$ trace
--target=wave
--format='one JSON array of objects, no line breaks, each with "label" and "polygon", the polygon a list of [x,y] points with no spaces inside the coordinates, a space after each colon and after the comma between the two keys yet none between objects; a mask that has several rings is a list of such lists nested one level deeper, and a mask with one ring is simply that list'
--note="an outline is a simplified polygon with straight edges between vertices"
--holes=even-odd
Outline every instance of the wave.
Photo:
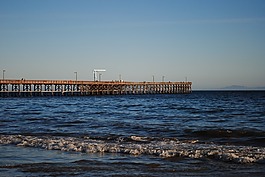
[{"label": "wave", "polygon": [[40,136],[11,135],[10,135],[0,135],[0,144],[13,144],[19,146],[43,148],[44,149],[50,150],[73,151],[87,153],[122,153],[134,155],[153,155],[165,158],[176,157],[186,157],[198,159],[201,158],[211,158],[224,161],[228,161],[238,163],[265,163],[265,148],[261,147],[243,146],[221,145],[202,143],[197,140],[190,140],[180,141],[176,139],[157,138],[136,136],[111,138],[109,139],[95,139],[88,137],[76,138],[78,137]]}]

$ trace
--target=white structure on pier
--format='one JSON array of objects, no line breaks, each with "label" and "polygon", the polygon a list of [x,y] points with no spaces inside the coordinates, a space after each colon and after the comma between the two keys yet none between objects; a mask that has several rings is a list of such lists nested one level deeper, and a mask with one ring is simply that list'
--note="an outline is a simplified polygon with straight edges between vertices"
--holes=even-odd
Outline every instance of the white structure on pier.
[{"label": "white structure on pier", "polygon": [[100,75],[99,74],[100,72],[104,72],[107,70],[103,69],[94,69],[93,72],[94,81],[100,81],[100,76],[99,78]]}]

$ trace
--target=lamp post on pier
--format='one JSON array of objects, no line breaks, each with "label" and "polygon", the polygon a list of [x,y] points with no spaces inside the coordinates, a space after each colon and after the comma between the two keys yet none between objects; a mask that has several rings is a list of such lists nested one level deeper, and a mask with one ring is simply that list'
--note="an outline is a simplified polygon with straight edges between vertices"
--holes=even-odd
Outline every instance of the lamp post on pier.
[{"label": "lamp post on pier", "polygon": [[162,76],[162,82],[164,82],[165,76]]},{"label": "lamp post on pier", "polygon": [[6,70],[3,70],[3,81],[5,79],[4,75]]},{"label": "lamp post on pier", "polygon": [[74,72],[76,77],[76,82],[77,80],[77,72]]}]

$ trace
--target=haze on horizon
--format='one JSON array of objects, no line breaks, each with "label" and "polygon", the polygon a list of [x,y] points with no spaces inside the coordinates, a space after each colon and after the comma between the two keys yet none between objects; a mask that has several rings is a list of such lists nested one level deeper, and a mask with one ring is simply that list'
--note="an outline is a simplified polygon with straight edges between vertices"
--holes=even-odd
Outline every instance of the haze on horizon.
[{"label": "haze on horizon", "polygon": [[153,75],[156,81],[161,81],[164,75],[166,81],[183,81],[187,79],[193,82],[193,89],[209,89],[220,88],[232,85],[241,85],[247,87],[265,87],[265,1],[261,0],[178,0],[73,0],[47,0],[43,1],[33,0],[0,0],[0,70],[6,70],[5,79],[65,79],[74,80],[76,71],[78,75],[78,80],[93,80],[92,69],[106,69],[102,76],[102,80],[118,80],[121,76],[124,81],[152,81]]}]

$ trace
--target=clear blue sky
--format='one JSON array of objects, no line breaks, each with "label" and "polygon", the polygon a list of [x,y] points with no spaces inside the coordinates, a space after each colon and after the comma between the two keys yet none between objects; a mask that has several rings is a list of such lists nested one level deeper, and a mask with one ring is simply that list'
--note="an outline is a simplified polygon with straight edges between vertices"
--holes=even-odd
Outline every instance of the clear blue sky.
[{"label": "clear blue sky", "polygon": [[265,0],[259,0],[0,0],[0,70],[6,69],[5,77],[11,79],[75,79],[74,72],[78,72],[78,80],[93,80],[92,70],[96,68],[108,70],[102,76],[102,80],[118,80],[120,74],[123,80],[130,81],[152,81],[153,74],[156,81],[161,81],[164,75],[166,81],[184,81],[186,76],[193,84],[193,89],[210,89],[223,87],[231,85],[242,85],[250,87],[256,87],[265,86]]}]

